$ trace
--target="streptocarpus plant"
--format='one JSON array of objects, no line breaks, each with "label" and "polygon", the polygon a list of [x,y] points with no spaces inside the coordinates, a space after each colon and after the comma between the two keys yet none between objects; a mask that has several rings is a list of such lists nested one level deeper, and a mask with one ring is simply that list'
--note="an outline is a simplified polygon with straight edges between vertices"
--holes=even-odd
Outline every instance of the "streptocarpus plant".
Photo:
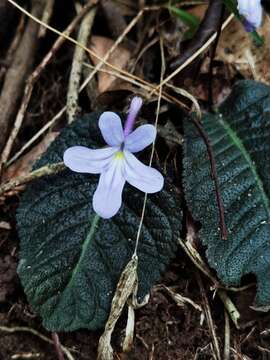
[{"label": "streptocarpus plant", "polygon": [[[123,202],[113,208],[109,206],[110,219],[102,219],[95,212],[91,202],[97,186],[97,176],[88,174],[92,165],[92,158],[85,174],[77,173],[68,169],[57,175],[41,179],[29,186],[24,195],[17,216],[21,246],[20,261],[18,271],[30,304],[42,316],[45,327],[50,330],[67,331],[83,328],[94,329],[102,327],[108,315],[113,294],[121,273],[132,256],[144,199],[144,193],[128,185],[123,190]],[[205,144],[190,121],[185,121],[184,165],[183,180],[186,202],[194,218],[202,223],[199,235],[206,248],[206,253],[210,266],[215,269],[225,285],[239,285],[243,275],[252,273],[257,276],[258,284],[256,304],[266,310],[270,303],[270,247],[269,243],[270,203],[269,177],[270,169],[270,123],[269,119],[270,87],[256,82],[246,81],[236,85],[227,100],[220,106],[217,114],[204,114],[202,124],[211,142],[216,162],[218,178],[225,211],[225,220],[228,231],[227,241],[220,238],[218,226],[218,212],[208,155]],[[139,300],[144,297],[165,268],[177,247],[182,221],[181,202],[177,191],[165,177],[163,190],[148,196],[138,251]],[[97,171],[107,178],[110,167],[119,151],[124,153],[128,138],[125,134],[117,117],[117,142],[112,143],[112,137],[104,135],[104,131],[101,114],[93,113],[79,120],[64,130],[35,167],[61,162],[64,152],[75,145],[95,149],[104,146],[104,138],[109,146],[109,161]],[[142,147],[139,136],[139,149],[151,143],[155,134],[148,124],[149,133]],[[155,190],[162,186],[161,174],[154,171],[159,186],[155,185]],[[79,162],[80,169],[75,169],[76,163],[72,157],[70,167],[81,172],[81,156]],[[105,207],[105,200],[100,207],[95,207],[96,211],[101,213]],[[126,173],[121,173],[122,184]],[[108,188],[112,186],[111,180],[107,182]],[[129,135],[139,132],[140,127]],[[92,151],[86,148],[87,155]],[[125,159],[121,153],[121,162]],[[126,169],[126,162],[122,169]]]},{"label": "streptocarpus plant", "polygon": [[[144,201],[144,193],[136,188],[152,193],[148,196],[138,249],[138,296],[141,301],[163,271],[175,252],[180,234],[182,220],[181,199],[175,188],[156,170],[141,163],[132,153],[139,152],[154,141],[156,134],[155,128],[149,124],[141,126],[132,131],[136,116],[141,106],[141,100],[137,97],[132,101],[126,124],[123,131],[119,115],[111,112],[89,114],[76,121],[62,132],[34,167],[61,162],[64,154],[64,161],[69,168],[59,174],[40,179],[28,187],[22,198],[17,217],[21,248],[18,272],[28,299],[34,310],[42,317],[44,326],[49,330],[60,331],[69,331],[81,328],[95,329],[103,326],[107,318],[116,286],[122,271],[131,259],[133,254]],[[98,186],[96,173],[101,173]],[[132,185],[123,186],[125,181]],[[109,146],[104,147],[104,139]]]}]

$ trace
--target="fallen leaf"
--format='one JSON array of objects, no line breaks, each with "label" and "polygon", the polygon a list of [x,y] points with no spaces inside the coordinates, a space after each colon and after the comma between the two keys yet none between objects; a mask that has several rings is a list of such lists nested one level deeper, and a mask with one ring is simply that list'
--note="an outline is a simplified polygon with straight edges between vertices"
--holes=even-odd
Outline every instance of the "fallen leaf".
[{"label": "fallen leaf", "polygon": [[[126,89],[130,89],[130,85],[123,80],[116,77],[110,74],[99,71],[98,74],[98,88],[99,94],[110,90],[121,90]],[[90,49],[96,53],[99,57],[104,58],[109,49],[113,46],[114,40],[105,37],[99,36],[91,36]],[[124,45],[119,45],[115,50],[110,56],[108,60],[109,63],[116,66],[121,69],[126,69],[128,64],[130,60],[130,51],[123,46]],[[95,66],[99,63],[99,60],[93,56],[91,56],[91,60]],[[104,64],[103,69],[108,70],[113,70]]]}]

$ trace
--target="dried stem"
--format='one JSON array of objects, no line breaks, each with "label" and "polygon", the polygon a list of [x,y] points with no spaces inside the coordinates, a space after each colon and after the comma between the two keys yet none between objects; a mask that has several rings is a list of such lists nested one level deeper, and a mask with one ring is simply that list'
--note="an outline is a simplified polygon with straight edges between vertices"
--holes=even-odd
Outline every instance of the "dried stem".
[{"label": "dried stem", "polygon": [[66,106],[65,106],[47,123],[25,144],[8,162],[7,160],[6,166],[8,166],[12,164],[24,151],[28,148],[47,130],[53,126],[60,117],[64,114],[66,110]]},{"label": "dried stem", "polygon": [[[138,228],[135,245],[134,254],[135,255],[137,255],[137,251],[139,243],[139,239],[141,234],[142,227],[145,213],[146,206],[148,194],[146,193],[145,193],[142,211],[140,221]],[[160,40],[160,44],[161,64],[160,76],[160,80],[161,82],[163,78],[166,70],[166,65],[164,53],[164,48],[163,39],[161,36]],[[159,117],[160,108],[162,96],[162,92],[163,88],[161,86],[159,89],[159,94],[156,111],[155,126],[156,130],[157,129]],[[155,148],[155,141],[154,141],[152,146],[150,158],[149,162],[149,166],[151,166],[153,159]]]},{"label": "dried stem", "polygon": [[230,322],[228,314],[226,310],[224,309],[225,324],[224,341],[224,349],[223,356],[224,360],[230,360]]},{"label": "dried stem", "polygon": [[[125,37],[136,24],[144,13],[144,10],[141,10],[132,20],[125,29],[122,34],[118,37],[114,43],[104,56],[103,58],[97,57],[96,54],[91,54],[98,58],[99,62],[84,82],[88,84],[95,75],[102,67],[105,64],[113,68],[111,64],[107,63],[107,61],[111,55],[122,41]],[[138,78],[127,72],[117,68],[119,72],[124,74],[130,76],[135,79]]]},{"label": "dried stem", "polygon": [[184,241],[180,238],[179,237],[179,242],[181,246],[185,252],[197,268],[209,278],[212,282],[215,289],[220,287],[220,286],[217,280],[211,272],[209,268],[203,260],[200,255],[197,251],[191,244],[189,241]]},{"label": "dried stem", "polygon": [[[13,144],[22,125],[26,110],[28,106],[34,86],[40,76],[42,72],[62,45],[65,42],[66,38],[60,35],[55,42],[50,50],[39,65],[36,68],[27,81],[27,85],[25,89],[24,94],[19,111],[17,115],[13,129],[8,140],[1,156],[0,165],[1,166],[6,163],[12,148]],[[73,20],[66,29],[64,33],[69,34],[73,31],[78,23],[81,19],[89,10],[93,6],[93,2],[91,0]],[[1,102],[0,107],[1,109]]]},{"label": "dried stem", "polygon": [[[42,18],[42,22],[47,23],[49,23],[53,13],[53,11],[55,0],[47,0],[46,3],[43,13]],[[46,30],[48,30],[44,27],[40,27],[39,33],[38,36],[40,38],[44,37],[46,34]]]},{"label": "dried stem", "polygon": [[[162,86],[166,84],[167,83],[178,74],[185,68],[190,64],[201,54],[212,44],[215,39],[217,35],[215,32],[203,46],[199,49],[174,71],[169,75],[154,89],[150,95],[158,90],[160,86]],[[222,26],[222,31],[225,29],[232,20],[234,18],[234,14],[231,14],[224,22]]]},{"label": "dried stem", "polygon": [[62,171],[66,168],[63,162],[59,162],[61,163],[51,164],[47,165],[40,168],[31,172],[29,174],[17,177],[0,186],[0,195],[2,195],[7,192],[18,186],[32,181],[42,177],[44,176],[53,175],[58,173]]},{"label": "dried stem", "polygon": [[[22,327],[18,326],[12,327],[0,326],[0,331],[8,333],[23,332],[29,333],[33,335],[38,337],[44,341],[51,344],[54,344],[54,342],[49,338],[35,330],[35,329],[27,327]],[[67,348],[60,344],[62,350],[66,356],[69,360],[75,360],[68,348]]]},{"label": "dried stem", "polygon": [[226,309],[229,314],[231,319],[235,325],[237,329],[239,329],[239,325],[238,322],[240,318],[240,315],[237,309],[234,304],[231,300],[227,294],[227,292],[223,290],[218,290],[217,293],[220,298],[222,301]]},{"label": "dried stem", "polygon": [[[27,76],[31,70],[33,63],[38,37],[39,24],[29,19],[23,35],[20,41],[19,45],[14,54],[13,60],[6,74],[0,98],[0,126],[1,130],[0,135],[0,149],[2,149],[5,143],[12,120],[13,115],[19,100]],[[43,1],[32,1],[32,12],[33,16],[41,16],[43,9]]]},{"label": "dried stem", "polygon": [[221,360],[221,357],[219,345],[215,329],[215,327],[212,316],[211,311],[206,293],[203,284],[200,274],[196,271],[197,282],[198,282],[203,301],[204,308],[207,321],[210,332],[212,338],[212,342],[216,359]]},{"label": "dried stem", "polygon": [[[137,21],[132,20],[128,27],[129,28],[125,30],[125,34],[121,34],[114,44],[108,51],[105,55],[103,59],[98,58],[95,53],[90,52],[94,56],[101,60],[100,61],[89,76],[83,83],[80,88],[79,92],[81,92],[88,84],[90,82],[97,71],[108,71],[101,68],[103,63],[110,67],[110,68],[114,69],[115,73],[111,72],[120,78],[124,78],[128,81],[135,83],[142,88],[146,89],[149,94],[151,90],[155,89],[155,85],[148,82],[127,72],[117,68],[108,63],[105,59],[113,52],[123,39],[126,35],[136,23],[138,20],[138,14],[135,20]],[[55,115],[53,119],[43,126],[34,137],[29,140],[6,164],[8,166],[10,165],[49,128],[56,123],[57,120],[64,114],[66,110],[66,105]],[[188,109],[188,107],[180,101],[174,97],[163,91],[162,96],[165,100],[174,103],[180,107]],[[60,33],[62,37],[63,36],[77,45],[79,45],[76,41]],[[49,29],[57,33],[59,33],[58,31],[50,27]],[[89,49],[84,49],[86,50],[89,52]],[[146,10],[151,10],[147,8]],[[38,19],[35,20],[38,21]],[[159,93],[159,91],[156,92]]]},{"label": "dried stem", "polygon": [[[78,110],[78,106],[79,90],[83,64],[85,56],[85,51],[82,47],[76,46],[75,48],[72,65],[69,82],[67,97],[67,107],[68,123],[73,122],[77,114]],[[85,46],[88,44],[89,37],[94,20],[96,12],[96,7],[94,7],[85,16],[81,23],[80,29],[78,35],[77,41],[81,44]]]},{"label": "dried stem", "polygon": [[238,322],[240,315],[237,309],[229,297],[226,291],[243,291],[248,287],[238,288],[226,288],[219,284],[218,282],[212,274],[209,268],[203,260],[197,250],[193,247],[189,241],[184,242],[182,239],[179,239],[179,242],[183,249],[197,268],[209,278],[214,284],[213,288],[218,291],[217,293],[224,305],[227,310],[230,316],[237,329],[239,327]]},{"label": "dried stem", "polygon": [[[5,66],[0,67],[0,81],[3,79],[6,73],[6,68],[11,65],[15,55],[14,55],[19,45],[23,35],[25,26],[25,18],[24,14],[22,14],[17,27],[16,32],[10,45],[5,58]],[[1,11],[1,5],[0,7],[0,13]],[[1,20],[1,15],[0,18]]]}]

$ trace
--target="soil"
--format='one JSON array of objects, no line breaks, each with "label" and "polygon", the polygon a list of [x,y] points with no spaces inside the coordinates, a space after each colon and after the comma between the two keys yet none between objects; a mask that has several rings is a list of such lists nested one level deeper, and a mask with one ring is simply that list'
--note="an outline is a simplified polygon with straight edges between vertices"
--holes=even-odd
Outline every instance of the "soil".
[{"label": "soil", "polygon": [[[127,354],[121,353],[120,346],[125,327],[125,313],[120,320],[114,336],[113,345],[116,350],[116,358],[136,360],[161,359],[167,360],[174,359],[184,360],[199,359],[213,359],[212,340],[206,319],[202,319],[200,311],[187,304],[180,306],[168,295],[163,286],[173,287],[179,293],[204,308],[204,303],[196,277],[197,270],[183,252],[179,252],[161,281],[152,289],[150,299],[147,305],[136,311],[135,339],[131,351]],[[41,326],[41,321],[31,310],[25,298],[16,273],[16,267],[19,245],[14,234],[11,243],[3,232],[4,241],[1,246],[0,269],[1,282],[0,287],[0,325],[8,327],[29,327],[50,338],[50,334]],[[231,359],[252,359],[264,360],[269,359],[270,332],[269,328],[270,314],[260,313],[254,311],[249,307],[255,294],[255,288],[235,294],[232,298],[241,314],[240,330],[236,329],[234,325],[230,323],[231,335],[231,346],[235,352],[235,356]],[[0,359],[6,360],[13,359],[38,359],[55,360],[57,357],[53,346],[35,335],[18,331],[12,334],[0,330]],[[69,333],[59,333],[60,340],[63,345],[74,350],[73,355],[77,360],[90,359],[95,359],[99,338],[102,332],[92,332],[85,330]],[[213,298],[213,291],[208,290],[209,284],[207,279],[203,277],[203,282],[207,295],[219,344],[222,351],[224,340],[224,308],[218,297]]]}]

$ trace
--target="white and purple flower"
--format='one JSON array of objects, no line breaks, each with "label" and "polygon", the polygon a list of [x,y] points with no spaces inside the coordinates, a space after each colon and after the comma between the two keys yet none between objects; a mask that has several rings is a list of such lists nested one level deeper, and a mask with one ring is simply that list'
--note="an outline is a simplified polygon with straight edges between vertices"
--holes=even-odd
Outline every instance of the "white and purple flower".
[{"label": "white and purple flower", "polygon": [[147,193],[154,193],[160,191],[163,187],[164,183],[164,179],[160,172],[155,169],[140,162],[133,154],[142,150],[155,141],[156,133],[156,128],[152,125],[143,125],[132,131],[136,117],[142,105],[142,99],[138,97],[134,97],[131,103],[124,130],[120,118],[115,112],[103,112],[99,119],[99,127],[103,137],[108,146],[101,149],[91,149],[81,146],[74,146],[67,149],[64,153],[64,162],[67,167],[73,171],[83,173],[100,174],[99,182],[93,197],[93,207],[95,212],[103,218],[110,218],[116,214],[120,208],[122,203],[122,192],[126,182],[140,190]]},{"label": "white and purple flower", "polygon": [[244,17],[244,24],[246,31],[250,32],[253,31],[261,25],[262,19],[262,15],[263,11],[262,9],[261,0],[238,0],[238,10],[240,14]]}]

